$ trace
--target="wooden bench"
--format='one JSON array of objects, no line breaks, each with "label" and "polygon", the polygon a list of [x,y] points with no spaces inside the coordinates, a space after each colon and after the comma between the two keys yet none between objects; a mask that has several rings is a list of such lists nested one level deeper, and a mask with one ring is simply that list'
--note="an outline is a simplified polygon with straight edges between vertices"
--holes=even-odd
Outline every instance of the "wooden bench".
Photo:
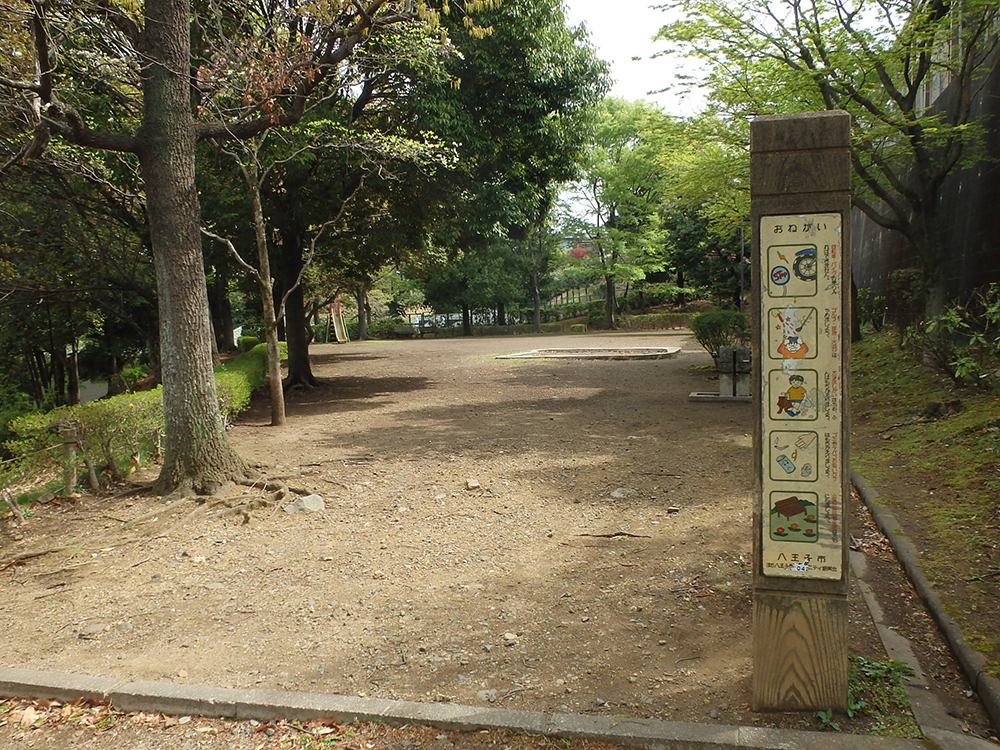
[{"label": "wooden bench", "polygon": [[417,333],[417,329],[410,325],[393,326],[393,334],[398,337],[405,338],[413,337]]}]

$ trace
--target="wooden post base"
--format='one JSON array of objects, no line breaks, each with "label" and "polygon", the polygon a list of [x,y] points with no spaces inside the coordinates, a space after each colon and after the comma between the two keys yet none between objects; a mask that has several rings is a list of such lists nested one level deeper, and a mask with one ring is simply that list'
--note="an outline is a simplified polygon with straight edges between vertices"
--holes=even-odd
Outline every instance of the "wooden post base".
[{"label": "wooden post base", "polygon": [[800,593],[759,590],[754,592],[753,611],[753,710],[847,710],[847,598],[839,595],[814,595],[804,596]]}]

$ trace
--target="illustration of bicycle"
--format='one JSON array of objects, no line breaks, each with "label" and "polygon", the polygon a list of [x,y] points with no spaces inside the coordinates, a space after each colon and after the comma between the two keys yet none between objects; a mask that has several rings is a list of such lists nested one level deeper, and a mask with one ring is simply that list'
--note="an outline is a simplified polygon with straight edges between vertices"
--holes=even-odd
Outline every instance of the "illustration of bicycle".
[{"label": "illustration of bicycle", "polygon": [[795,253],[795,261],[792,265],[792,272],[803,281],[816,281],[816,248],[812,247],[807,247]]},{"label": "illustration of bicycle", "polygon": [[796,277],[803,281],[814,281],[817,277],[817,256],[815,247],[808,247],[796,252],[792,270]]}]

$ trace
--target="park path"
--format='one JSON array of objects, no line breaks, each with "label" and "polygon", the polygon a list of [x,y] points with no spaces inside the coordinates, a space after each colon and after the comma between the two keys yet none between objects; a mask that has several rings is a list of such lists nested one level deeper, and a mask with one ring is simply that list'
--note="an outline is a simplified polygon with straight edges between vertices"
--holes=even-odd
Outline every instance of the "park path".
[{"label": "park path", "polygon": [[[323,495],[327,509],[311,516],[264,509],[243,526],[235,519],[201,519],[143,544],[102,550],[87,567],[46,577],[42,565],[19,572],[0,608],[5,622],[18,622],[7,635],[9,665],[232,687],[265,687],[578,712],[749,723],[751,459],[751,405],[691,402],[687,394],[715,388],[710,358],[686,332],[661,333],[389,341],[314,346],[311,353],[320,388],[289,394],[287,427],[269,428],[264,403],[246,413],[230,433],[241,453],[291,484]],[[651,361],[497,360],[495,355],[546,346],[608,347],[679,346],[674,358]],[[122,518],[147,512],[156,499],[94,500],[61,520],[70,534],[74,518]],[[866,613],[852,612],[852,652],[877,652]]]}]

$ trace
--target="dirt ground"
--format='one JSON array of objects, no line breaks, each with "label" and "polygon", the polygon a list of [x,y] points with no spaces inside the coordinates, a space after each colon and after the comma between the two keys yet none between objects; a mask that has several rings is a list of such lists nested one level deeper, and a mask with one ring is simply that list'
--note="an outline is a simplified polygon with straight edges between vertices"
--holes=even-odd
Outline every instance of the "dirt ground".
[{"label": "dirt ground", "polygon": [[[26,561],[0,573],[0,620],[5,626],[5,665],[116,677],[239,687],[259,687],[677,720],[816,727],[815,716],[764,716],[750,712],[750,574],[753,408],[750,404],[690,402],[688,393],[717,389],[710,358],[686,332],[542,338],[434,339],[314,346],[313,365],[322,387],[289,395],[287,428],[268,427],[266,404],[258,403],[230,432],[239,452],[291,486],[321,494],[327,508],[317,513],[289,514],[279,507],[257,510],[249,518],[202,516],[123,543],[125,524],[163,507],[154,496],[83,497],[71,505],[40,507],[22,528],[4,527],[0,556],[70,543],[72,550]],[[610,347],[679,346],[676,357],[654,361],[498,360],[495,355],[551,346]],[[884,659],[863,602],[851,588],[850,652]],[[945,652],[935,668],[957,697],[964,689]]]}]

